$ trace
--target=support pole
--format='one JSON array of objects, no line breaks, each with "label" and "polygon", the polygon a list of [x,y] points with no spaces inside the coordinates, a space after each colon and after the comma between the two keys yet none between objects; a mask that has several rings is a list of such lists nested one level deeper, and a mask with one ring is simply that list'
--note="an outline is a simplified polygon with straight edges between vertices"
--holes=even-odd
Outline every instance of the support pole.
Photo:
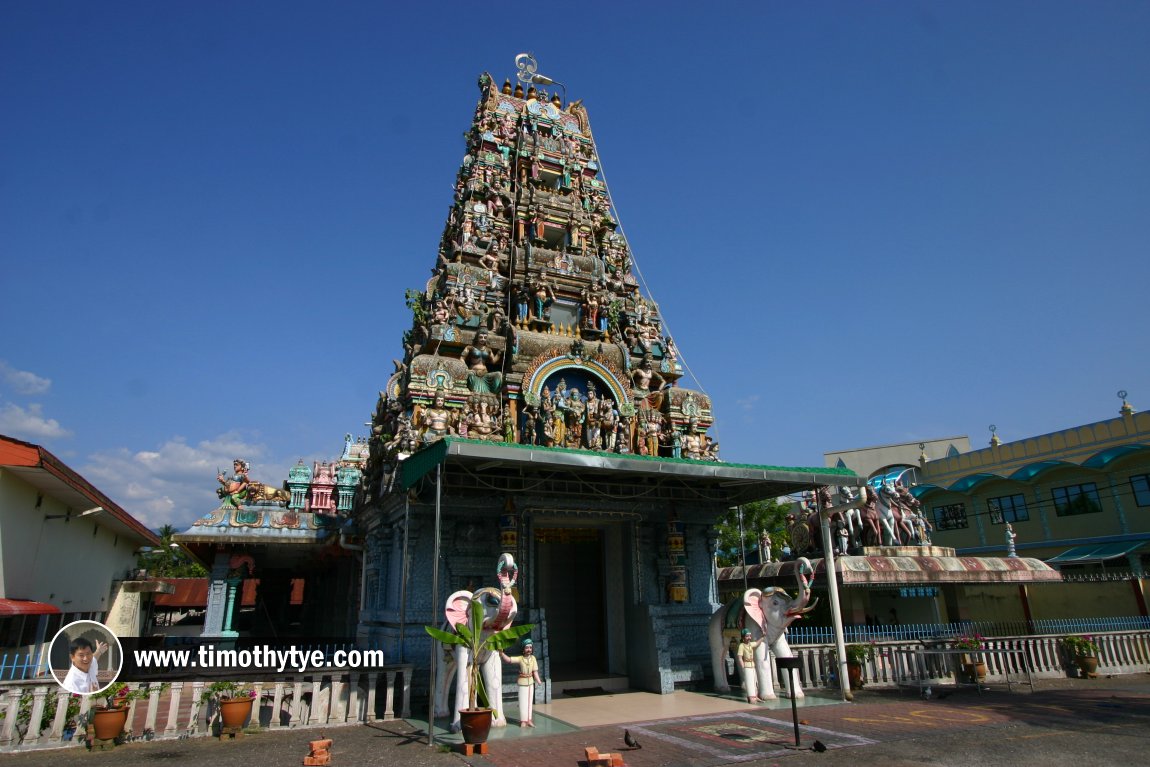
[{"label": "support pole", "polygon": [[409,572],[409,539],[410,517],[410,499],[405,495],[404,528],[402,558],[400,616],[400,630],[398,644],[398,654],[400,663],[406,663],[405,647],[407,595]]},{"label": "support pole", "polygon": [[744,594],[748,589],[748,584],[747,567],[745,553],[744,526],[743,525],[743,510],[741,505],[737,507],[739,530],[739,538],[740,564],[742,572],[744,588],[743,590]]},{"label": "support pole", "polygon": [[[432,607],[432,616],[439,602],[439,572],[441,517],[441,489],[442,463],[436,465],[435,517],[434,530],[434,542],[431,595]],[[428,739],[429,747],[435,748],[434,728],[434,714],[436,681],[436,662],[440,649],[436,640],[432,639],[430,655],[430,676],[428,720]]]},{"label": "support pole", "polygon": [[830,515],[854,508],[862,503],[863,494],[855,501],[839,507],[823,508],[817,490],[815,494],[816,506],[819,510],[820,526],[824,552],[824,562],[831,605],[831,614],[835,636],[836,658],[838,662],[838,672],[842,701],[853,701],[847,672],[847,660],[845,650],[845,643],[832,541],[829,525]]}]

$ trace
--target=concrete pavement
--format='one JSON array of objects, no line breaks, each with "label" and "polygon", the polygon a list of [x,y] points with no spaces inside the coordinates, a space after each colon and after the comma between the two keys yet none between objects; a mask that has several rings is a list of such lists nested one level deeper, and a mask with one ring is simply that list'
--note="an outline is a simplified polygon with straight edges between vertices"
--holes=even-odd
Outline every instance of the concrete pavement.
[{"label": "concrete pavement", "polygon": [[[492,741],[489,755],[468,757],[429,747],[422,731],[405,722],[252,734],[231,743],[208,738],[130,743],[107,753],[90,753],[82,749],[54,750],[0,756],[0,762],[20,767],[87,765],[106,760],[120,767],[197,764],[240,767],[301,764],[309,741],[324,735],[334,739],[333,765],[410,765],[414,767],[510,767],[580,765],[585,745],[622,754],[629,767],[697,767],[875,763],[890,767],[905,765],[1119,765],[1150,764],[1150,673],[1093,680],[1038,680],[1034,692],[993,688],[980,695],[971,689],[936,688],[930,700],[896,690],[862,690],[853,703],[804,707],[799,710],[801,751],[786,748],[795,742],[790,707],[769,709],[732,703],[731,710],[668,718],[649,718],[650,709],[640,708],[624,723],[580,728],[558,726],[537,734],[511,726],[515,736]],[[623,742],[623,728],[629,729],[643,748],[629,751]],[[809,750],[816,740],[828,748],[824,753]]]}]

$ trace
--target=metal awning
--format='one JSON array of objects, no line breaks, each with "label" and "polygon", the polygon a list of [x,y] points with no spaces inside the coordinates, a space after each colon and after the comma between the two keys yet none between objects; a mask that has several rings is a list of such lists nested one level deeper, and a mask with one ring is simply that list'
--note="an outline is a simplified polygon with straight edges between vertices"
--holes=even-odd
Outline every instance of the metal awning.
[{"label": "metal awning", "polygon": [[521,477],[528,473],[545,474],[549,476],[576,475],[588,484],[598,480],[627,483],[665,480],[708,490],[708,499],[735,505],[788,494],[827,485],[859,487],[866,481],[849,469],[831,468],[798,468],[665,458],[478,441],[446,436],[402,461],[399,486],[407,490],[441,463],[456,465],[468,472],[491,476],[504,472]]},{"label": "metal awning", "polygon": [[1044,561],[1053,564],[1075,564],[1095,562],[1100,562],[1124,556],[1146,546],[1150,541],[1141,540],[1101,544],[1094,544],[1074,547]]},{"label": "metal awning", "polygon": [[[1060,582],[1063,575],[1038,559],[1018,557],[918,556],[886,556],[864,555],[835,557],[835,568],[839,583],[845,586],[925,586],[949,583],[1013,583]],[[795,582],[796,561],[786,561],[747,567],[747,581],[752,585],[779,585],[785,587]],[[720,587],[743,582],[742,568],[738,566],[720,568],[718,575]],[[825,560],[811,558],[816,574],[815,582],[824,584]]]},{"label": "metal awning", "polygon": [[7,617],[19,615],[31,615],[58,614],[62,611],[54,605],[30,600],[8,599],[0,599],[0,617]]}]

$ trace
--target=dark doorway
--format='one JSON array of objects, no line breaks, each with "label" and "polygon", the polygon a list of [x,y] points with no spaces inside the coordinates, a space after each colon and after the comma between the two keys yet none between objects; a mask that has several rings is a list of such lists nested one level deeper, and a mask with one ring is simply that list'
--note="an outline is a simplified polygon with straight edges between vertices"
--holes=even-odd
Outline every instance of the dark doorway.
[{"label": "dark doorway", "polygon": [[592,528],[538,528],[535,533],[538,595],[538,606],[546,610],[552,678],[558,680],[582,679],[606,676],[608,666],[606,655],[603,543],[602,531]]}]

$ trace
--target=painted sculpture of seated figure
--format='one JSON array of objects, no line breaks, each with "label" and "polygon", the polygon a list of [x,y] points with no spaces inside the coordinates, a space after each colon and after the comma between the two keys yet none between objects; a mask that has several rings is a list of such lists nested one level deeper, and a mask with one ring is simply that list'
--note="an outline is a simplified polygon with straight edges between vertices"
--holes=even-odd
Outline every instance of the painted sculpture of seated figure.
[{"label": "painted sculpture of seated figure", "polygon": [[703,436],[699,429],[697,419],[692,417],[689,421],[688,432],[682,436],[682,454],[684,458],[695,460],[702,460],[706,458],[706,444]]},{"label": "painted sculpture of seated figure", "polygon": [[489,365],[498,364],[501,358],[500,353],[488,347],[488,331],[482,327],[476,334],[473,344],[464,348],[462,357],[470,370],[468,377],[468,387],[472,392],[487,393],[496,393],[500,391],[502,383],[502,373],[489,370]]},{"label": "painted sculpture of seated figure", "polygon": [[437,392],[432,406],[424,410],[420,415],[420,426],[422,430],[422,438],[425,443],[435,441],[450,433],[450,412],[446,409],[444,396],[441,392]]},{"label": "painted sculpture of seated figure", "polygon": [[221,471],[217,476],[217,480],[221,486],[217,491],[217,495],[222,499],[224,504],[239,509],[248,498],[250,483],[248,475],[249,465],[245,460],[237,458],[233,462],[233,474],[229,479]]},{"label": "painted sculpture of seated figure", "polygon": [[[634,392],[636,403],[648,397],[652,391],[658,389],[663,383],[662,377],[652,369],[652,359],[649,354],[645,354],[639,366],[632,374],[632,378],[634,386]],[[652,407],[658,407],[658,403],[652,402]]]},{"label": "painted sculpture of seated figure", "polygon": [[490,411],[488,403],[482,399],[478,399],[472,403],[472,408],[467,420],[468,426],[468,437],[474,439],[490,440],[499,438],[499,424],[495,417]]}]

